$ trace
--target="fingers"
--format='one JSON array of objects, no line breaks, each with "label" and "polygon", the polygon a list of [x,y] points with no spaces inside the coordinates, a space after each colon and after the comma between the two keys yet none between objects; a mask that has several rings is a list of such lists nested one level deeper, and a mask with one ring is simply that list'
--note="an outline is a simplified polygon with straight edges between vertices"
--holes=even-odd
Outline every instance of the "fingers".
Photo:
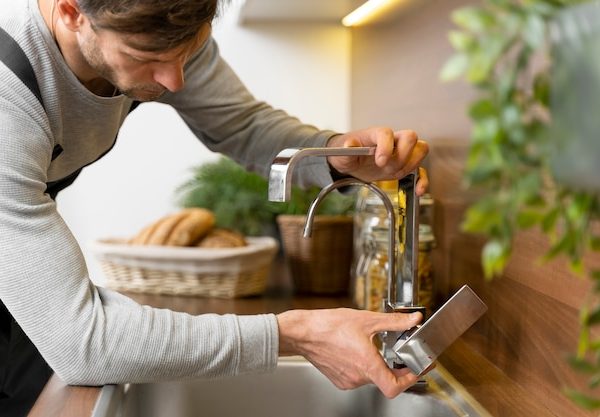
[{"label": "fingers", "polygon": [[373,313],[372,320],[368,326],[368,331],[372,334],[374,334],[386,331],[401,331],[411,329],[422,321],[423,317],[421,313],[417,312],[411,314],[397,313]]},{"label": "fingers", "polygon": [[429,181],[428,174],[426,169],[422,167],[419,167],[419,178],[416,185],[416,189],[415,191],[418,196],[422,196],[427,190],[429,186]]},{"label": "fingers", "polygon": [[[394,136],[396,152],[396,162],[401,166],[407,165],[408,162],[410,162],[412,156],[415,148],[419,141],[418,135],[414,131],[410,130],[402,130],[400,131],[394,132]],[[405,172],[407,173],[411,170],[407,170]],[[417,167],[415,166],[413,169]]]},{"label": "fingers", "polygon": [[403,177],[419,167],[429,151],[429,148],[426,142],[418,140],[414,146],[408,150],[403,150],[404,154],[398,154],[393,161],[390,161],[390,165],[397,169],[396,175],[397,179]]},{"label": "fingers", "polygon": [[376,164],[381,168],[389,164],[398,168],[403,167],[411,162],[412,169],[403,169],[405,174],[416,168],[427,153],[426,143],[419,140],[418,135],[413,130],[402,130],[395,132],[388,128],[376,128],[373,132],[377,149],[375,157]]},{"label": "fingers", "polygon": [[370,383],[375,384],[387,398],[393,398],[417,381],[417,377],[407,370],[390,370],[373,342],[372,337],[377,333],[385,331],[399,331],[412,328],[422,320],[422,314],[382,313],[341,308],[341,309],[305,311],[299,310],[292,310],[278,315],[280,354],[301,354],[314,365],[338,387],[342,389],[352,389]]},{"label": "fingers", "polygon": [[390,369],[382,359],[376,365],[369,376],[372,381],[389,400],[395,397],[417,382],[418,377],[411,372],[408,368],[398,369]]},{"label": "fingers", "polygon": [[388,162],[394,153],[396,145],[394,133],[391,129],[387,128],[379,128],[374,130],[376,148],[375,161],[377,166],[384,167]]},{"label": "fingers", "polygon": [[362,146],[362,144],[358,137],[351,136],[343,142],[343,147],[358,147]]},{"label": "fingers", "polygon": [[[378,129],[379,134],[377,144],[376,163],[380,168],[384,168],[386,172],[391,172],[394,178],[401,178],[418,168],[429,152],[429,148],[427,143],[419,139],[417,133],[411,130],[404,130],[393,132],[392,138],[389,137],[390,129]],[[428,184],[427,176],[425,174],[425,179],[422,185]],[[393,143],[393,149],[390,149],[390,143]],[[423,194],[426,188],[427,187],[423,187]]]}]

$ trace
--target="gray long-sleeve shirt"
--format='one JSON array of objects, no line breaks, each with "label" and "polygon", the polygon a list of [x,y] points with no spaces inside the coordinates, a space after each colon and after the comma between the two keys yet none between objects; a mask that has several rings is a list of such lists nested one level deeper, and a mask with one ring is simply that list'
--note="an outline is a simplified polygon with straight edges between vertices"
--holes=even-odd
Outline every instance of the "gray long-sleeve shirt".
[{"label": "gray long-sleeve shirt", "polygon": [[[61,179],[94,161],[110,148],[130,108],[131,100],[123,96],[110,98],[98,97],[82,86],[65,62],[40,14],[36,0],[0,0],[0,24],[20,45],[31,62],[37,77],[46,111],[16,76],[0,63],[0,298],[48,363],[64,381],[74,384],[94,384],[155,381],[171,379],[217,376],[272,370],[276,365],[278,346],[278,331],[275,315],[238,316],[209,314],[196,316],[142,306],[115,292],[94,286],[89,279],[81,249],[56,209],[55,203],[45,192],[47,183]],[[210,149],[227,154],[250,169],[266,174],[270,162],[279,150],[292,146],[323,146],[334,132],[320,131],[254,99],[219,55],[216,43],[211,39],[191,60],[185,69],[186,85],[182,92],[165,94],[161,101],[174,107],[193,131]],[[317,159],[300,168],[295,176],[302,182],[323,185],[331,180],[326,163]],[[52,152],[59,144],[64,151],[52,161]]]}]

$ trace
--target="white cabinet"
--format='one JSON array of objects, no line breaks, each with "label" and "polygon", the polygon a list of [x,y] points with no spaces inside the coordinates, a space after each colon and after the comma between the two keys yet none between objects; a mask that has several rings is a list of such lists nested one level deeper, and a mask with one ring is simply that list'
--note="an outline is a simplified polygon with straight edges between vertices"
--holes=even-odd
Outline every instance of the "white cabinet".
[{"label": "white cabinet", "polygon": [[[245,0],[240,10],[239,23],[244,24],[271,22],[305,22],[340,23],[343,18],[368,0]],[[378,22],[389,21],[407,11],[409,7],[423,2],[425,0],[389,0],[385,1],[379,1],[378,12],[375,12],[377,17],[371,21]]]},{"label": "white cabinet", "polygon": [[305,21],[328,22],[339,22],[347,14],[364,2],[361,0],[246,0],[241,9],[240,18],[241,23],[250,23],[272,21]]}]

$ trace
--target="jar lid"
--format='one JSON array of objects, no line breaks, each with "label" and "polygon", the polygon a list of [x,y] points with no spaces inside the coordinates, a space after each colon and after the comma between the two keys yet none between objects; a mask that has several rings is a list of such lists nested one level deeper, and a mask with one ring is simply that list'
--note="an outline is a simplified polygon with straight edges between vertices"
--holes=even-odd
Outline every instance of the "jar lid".
[{"label": "jar lid", "polygon": [[432,198],[431,194],[427,193],[424,193],[419,199],[419,205],[422,206],[432,206],[434,202],[433,198]]},{"label": "jar lid", "polygon": [[433,248],[436,246],[436,242],[435,237],[433,233],[432,227],[428,224],[419,224],[419,248],[423,250],[428,250]]}]

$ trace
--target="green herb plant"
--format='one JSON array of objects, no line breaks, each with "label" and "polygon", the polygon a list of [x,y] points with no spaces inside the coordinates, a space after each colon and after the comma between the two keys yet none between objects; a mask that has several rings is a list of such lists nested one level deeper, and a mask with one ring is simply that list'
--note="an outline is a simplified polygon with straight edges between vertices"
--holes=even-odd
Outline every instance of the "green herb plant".
[{"label": "green herb plant", "polygon": [[[572,367],[589,375],[589,389],[600,386],[600,340],[592,338],[591,329],[600,323],[600,306],[597,295],[600,291],[600,271],[585,267],[583,257],[589,251],[600,252],[600,237],[596,226],[600,217],[600,202],[597,195],[574,190],[559,183],[553,175],[551,165],[554,143],[551,139],[552,115],[549,107],[552,86],[550,79],[552,65],[548,39],[548,24],[557,13],[566,7],[583,2],[579,0],[483,0],[481,5],[461,8],[452,13],[453,22],[459,27],[448,34],[455,53],[442,69],[441,76],[444,80],[464,79],[478,90],[478,97],[468,109],[473,123],[472,137],[465,174],[465,181],[469,187],[476,187],[480,192],[478,199],[467,210],[463,226],[464,231],[482,234],[489,238],[482,251],[482,264],[486,278],[491,279],[503,271],[511,254],[513,238],[518,231],[536,227],[548,235],[551,246],[544,259],[566,255],[572,269],[577,275],[590,277],[597,284],[581,309],[581,327],[578,351],[570,360]],[[582,408],[600,409],[600,398],[568,388],[565,393]]]},{"label": "green herb plant", "polygon": [[[220,157],[217,161],[206,163],[192,169],[192,177],[176,190],[176,197],[179,205],[183,207],[201,207],[209,209],[214,212],[217,226],[236,230],[248,236],[272,234],[276,226],[275,218],[280,214],[291,214],[304,215],[320,190],[318,187],[303,189],[293,186],[290,202],[282,203],[268,201],[268,181],[260,175],[248,171],[227,157]],[[350,214],[354,206],[354,196],[331,193],[319,207],[317,214],[330,215],[339,215]]]}]

